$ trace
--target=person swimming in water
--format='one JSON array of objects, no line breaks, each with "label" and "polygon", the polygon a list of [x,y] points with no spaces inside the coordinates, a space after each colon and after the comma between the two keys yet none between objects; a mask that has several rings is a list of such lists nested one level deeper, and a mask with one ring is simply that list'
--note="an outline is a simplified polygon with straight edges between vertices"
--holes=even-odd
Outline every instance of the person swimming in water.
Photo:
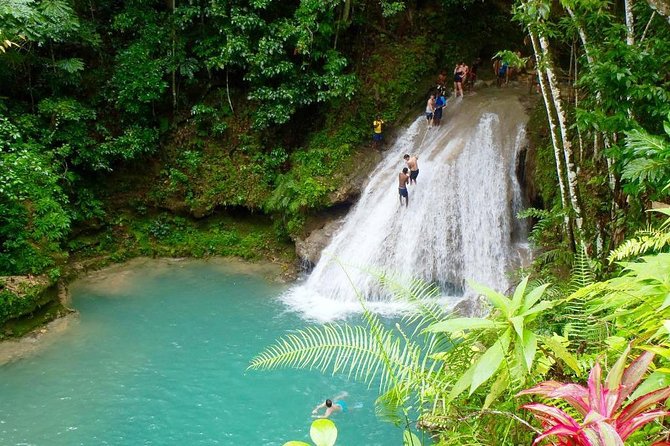
[{"label": "person swimming in water", "polygon": [[[345,414],[348,410],[348,407],[346,403],[343,399],[344,397],[348,396],[348,392],[342,392],[336,396],[331,399],[326,399],[324,403],[318,405],[312,410],[312,415],[321,418],[327,418],[335,412],[339,411]],[[326,409],[323,415],[318,415],[319,410],[323,408],[327,408]]]}]

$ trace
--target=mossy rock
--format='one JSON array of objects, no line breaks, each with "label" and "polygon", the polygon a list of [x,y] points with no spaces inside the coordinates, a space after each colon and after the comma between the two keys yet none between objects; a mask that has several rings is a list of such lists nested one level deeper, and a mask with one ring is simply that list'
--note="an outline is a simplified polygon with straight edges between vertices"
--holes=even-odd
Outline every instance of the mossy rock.
[{"label": "mossy rock", "polygon": [[8,276],[0,277],[0,333],[3,333],[8,322],[12,320],[21,319],[26,317],[30,318],[32,314],[37,312],[42,308],[54,302],[58,303],[58,293],[56,284],[54,283],[45,276]]}]

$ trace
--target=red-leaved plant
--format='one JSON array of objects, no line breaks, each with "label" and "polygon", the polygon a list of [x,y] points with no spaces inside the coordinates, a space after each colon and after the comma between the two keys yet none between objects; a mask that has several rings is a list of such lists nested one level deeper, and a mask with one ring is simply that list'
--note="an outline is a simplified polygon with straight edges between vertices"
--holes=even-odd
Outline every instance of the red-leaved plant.
[{"label": "red-leaved plant", "polygon": [[[561,399],[570,405],[583,418],[580,422],[560,408],[534,402],[521,407],[531,411],[542,424],[545,430],[534,441],[534,445],[551,436],[557,437],[551,444],[562,446],[623,446],[625,440],[636,430],[653,420],[670,414],[667,410],[653,408],[670,397],[670,386],[647,393],[631,401],[626,401],[640,382],[652,361],[654,355],[646,351],[624,369],[625,364],[630,348],[628,347],[610,371],[603,386],[601,379],[602,371],[599,362],[592,368],[588,380],[588,387],[572,383],[562,383],[554,381],[546,381],[534,387],[520,392],[517,396],[533,394],[551,398]],[[664,442],[654,446],[668,445]]]}]

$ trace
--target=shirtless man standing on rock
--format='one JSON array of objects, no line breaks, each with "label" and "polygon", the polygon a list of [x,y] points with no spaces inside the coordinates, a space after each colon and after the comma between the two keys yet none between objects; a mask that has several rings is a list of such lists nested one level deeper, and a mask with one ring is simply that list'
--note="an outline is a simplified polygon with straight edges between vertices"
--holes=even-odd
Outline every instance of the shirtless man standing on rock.
[{"label": "shirtless man standing on rock", "polygon": [[418,162],[418,158],[414,154],[411,158],[409,154],[405,154],[403,157],[410,171],[410,184],[416,184],[416,179],[419,173]]},{"label": "shirtless man standing on rock", "polygon": [[408,174],[408,170],[405,166],[399,174],[399,195],[400,203],[402,206],[403,196],[405,199],[406,208],[408,205],[408,194],[407,185],[409,181],[410,177]]}]

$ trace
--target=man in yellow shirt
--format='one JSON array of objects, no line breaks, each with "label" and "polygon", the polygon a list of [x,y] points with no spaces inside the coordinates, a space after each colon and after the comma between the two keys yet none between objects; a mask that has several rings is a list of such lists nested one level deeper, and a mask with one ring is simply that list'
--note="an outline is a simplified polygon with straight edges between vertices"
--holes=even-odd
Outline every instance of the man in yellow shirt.
[{"label": "man in yellow shirt", "polygon": [[373,146],[376,150],[379,146],[379,145],[383,138],[382,127],[384,122],[378,114],[376,118],[373,122],[374,133],[373,134]]}]

